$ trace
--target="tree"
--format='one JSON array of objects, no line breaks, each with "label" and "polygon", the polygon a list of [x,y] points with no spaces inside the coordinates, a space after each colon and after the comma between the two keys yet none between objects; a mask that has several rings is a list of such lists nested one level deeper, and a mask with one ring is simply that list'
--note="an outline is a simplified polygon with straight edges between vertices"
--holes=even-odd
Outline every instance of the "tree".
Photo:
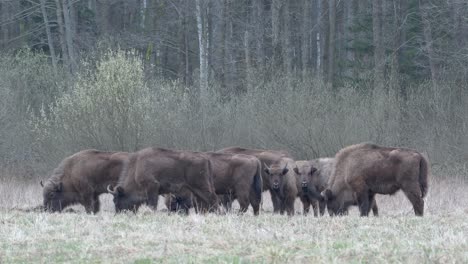
[{"label": "tree", "polygon": [[57,63],[56,61],[55,50],[54,45],[52,40],[52,36],[49,23],[48,17],[46,9],[46,0],[40,0],[40,2],[41,10],[45,26],[46,33],[47,37],[50,54],[52,62],[54,69],[58,68],[57,67]]}]

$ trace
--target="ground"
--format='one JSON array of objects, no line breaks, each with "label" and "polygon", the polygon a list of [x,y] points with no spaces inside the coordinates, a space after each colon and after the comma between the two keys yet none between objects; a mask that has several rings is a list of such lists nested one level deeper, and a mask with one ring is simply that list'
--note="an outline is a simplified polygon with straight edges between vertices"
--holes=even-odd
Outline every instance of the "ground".
[{"label": "ground", "polygon": [[[256,218],[251,211],[242,216],[236,214],[218,215],[211,214],[183,216],[166,213],[162,202],[156,214],[145,207],[137,214],[114,214],[110,195],[103,195],[103,211],[96,215],[86,215],[78,205],[74,207],[78,212],[55,214],[27,212],[23,209],[39,204],[41,200],[39,184],[17,183],[3,180],[0,185],[0,263],[58,262],[79,263],[147,263],[158,262],[171,263],[204,262],[243,263],[247,262],[278,263],[290,262],[301,263],[319,262],[324,263],[374,263],[399,262],[422,263],[433,262],[468,263],[468,186],[463,178],[456,178],[433,181],[426,202],[426,213],[424,217],[415,217],[410,204],[401,193],[391,196],[377,196],[381,217],[360,218],[357,210],[353,209],[347,217],[318,217],[297,215],[290,217],[271,214],[271,204],[268,195],[264,194],[263,214]],[[296,212],[301,213],[301,203],[296,201]]]}]

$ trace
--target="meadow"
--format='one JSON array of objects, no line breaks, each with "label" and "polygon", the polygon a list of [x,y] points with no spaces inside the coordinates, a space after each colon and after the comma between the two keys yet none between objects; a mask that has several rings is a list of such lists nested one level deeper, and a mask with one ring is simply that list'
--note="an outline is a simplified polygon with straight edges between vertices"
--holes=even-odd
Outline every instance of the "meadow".
[{"label": "meadow", "polygon": [[[197,215],[192,213],[188,216],[167,213],[161,197],[157,213],[144,206],[136,215],[132,213],[115,215],[110,194],[101,196],[103,210],[96,215],[87,215],[81,206],[74,206],[72,212],[57,214],[42,213],[29,210],[42,202],[41,189],[38,183],[2,180],[0,184],[0,263],[45,263],[56,262],[79,263],[190,263],[196,262],[213,263],[302,263],[306,262],[333,263],[393,263],[397,262],[424,263],[466,263],[468,255],[468,186],[465,179],[466,169],[450,171],[445,168],[434,169],[429,194],[426,199],[425,217],[415,217],[411,205],[401,192],[391,196],[377,196],[380,217],[361,218],[356,208],[351,209],[349,216],[332,218],[326,215],[318,218],[301,215],[302,207],[300,202],[296,201],[297,214],[293,217],[273,215],[269,195],[264,193],[263,211],[259,217],[254,217],[250,209],[244,216],[231,213],[224,215]],[[444,171],[446,176],[440,176]]]}]

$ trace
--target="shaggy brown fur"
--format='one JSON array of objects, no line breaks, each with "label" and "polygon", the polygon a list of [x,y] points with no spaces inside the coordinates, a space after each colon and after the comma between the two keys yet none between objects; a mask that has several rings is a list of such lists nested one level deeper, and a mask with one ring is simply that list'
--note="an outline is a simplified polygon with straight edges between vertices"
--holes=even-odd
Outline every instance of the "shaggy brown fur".
[{"label": "shaggy brown fur", "polygon": [[[287,151],[283,150],[273,150],[255,149],[251,149],[239,147],[229,147],[216,151],[221,153],[242,154],[254,156],[260,160],[262,167],[263,191],[270,191],[274,212],[274,213],[278,213],[280,210],[280,201],[277,196],[277,192],[271,190],[270,177],[265,172],[265,166],[269,166],[274,163],[278,162],[281,158],[293,158]],[[224,201],[229,201],[229,199],[224,199]],[[229,206],[226,203],[225,206]]]},{"label": "shaggy brown fur", "polygon": [[346,211],[348,206],[353,204],[356,199],[360,209],[361,216],[367,216],[371,202],[374,198],[375,194],[393,194],[401,189],[405,194],[412,204],[416,215],[422,216],[424,211],[424,202],[423,198],[427,194],[428,188],[429,167],[427,159],[421,154],[414,150],[403,148],[382,147],[372,144],[364,143],[347,147],[339,151],[335,157],[335,166],[327,188],[322,194],[327,201],[327,206],[329,210],[335,214],[341,214]]},{"label": "shaggy brown fur", "polygon": [[136,212],[141,204],[146,203],[156,210],[159,194],[177,193],[188,190],[194,194],[200,202],[200,207],[202,211],[213,210],[217,207],[218,200],[214,190],[212,174],[212,167],[208,157],[201,152],[179,151],[160,148],[147,148],[131,154],[129,161],[125,166],[118,183],[115,188],[109,187],[110,192],[114,195],[114,202],[117,213],[123,210],[131,210]]},{"label": "shaggy brown fur", "polygon": [[291,159],[287,158],[283,158],[270,166],[271,167],[266,166],[264,170],[267,175],[268,175],[271,186],[270,192],[275,193],[279,200],[279,206],[280,214],[284,214],[285,210],[289,216],[294,215],[294,204],[295,200],[298,195],[298,191],[296,185],[296,176],[293,170],[296,166],[295,162]]},{"label": "shaggy brown fur", "polygon": [[[224,203],[229,203],[233,200],[237,199],[240,205],[240,213],[247,211],[249,204],[252,206],[255,215],[258,215],[261,201],[262,186],[261,167],[260,161],[253,156],[238,154],[233,154],[210,152],[204,153],[208,156],[212,164],[214,182],[215,190],[218,195],[223,195],[221,199]],[[176,202],[190,201],[189,196],[180,194],[177,194],[175,200]],[[181,208],[186,207],[189,205],[180,203],[175,206]],[[230,199],[228,201],[224,201],[225,197]],[[167,209],[174,209],[174,206],[170,206],[172,207]]]},{"label": "shaggy brown fur", "polygon": [[104,152],[92,149],[90,150],[84,150],[77,153],[64,159],[55,170],[43,187],[43,201],[45,210],[53,212],[61,211],[67,206],[78,203],[83,205],[88,213],[97,213],[100,208],[99,195],[107,192],[106,187],[110,184],[116,185],[125,162],[128,158],[129,153],[121,152]]}]

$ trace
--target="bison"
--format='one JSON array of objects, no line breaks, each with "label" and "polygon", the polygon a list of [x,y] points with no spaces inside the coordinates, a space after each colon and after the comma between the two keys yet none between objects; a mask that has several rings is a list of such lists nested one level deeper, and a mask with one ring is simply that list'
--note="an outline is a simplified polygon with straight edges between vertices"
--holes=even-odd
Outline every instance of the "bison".
[{"label": "bison", "polygon": [[429,165],[427,159],[420,153],[411,149],[403,148],[385,147],[367,143],[363,143],[346,147],[338,152],[335,157],[335,165],[326,190],[321,193],[327,202],[328,209],[334,214],[341,214],[346,211],[348,206],[354,204],[356,200],[360,210],[361,216],[368,216],[370,206],[376,194],[393,194],[401,189],[412,204],[416,215],[422,217],[424,210],[424,198],[428,191]]},{"label": "bison", "polygon": [[[211,160],[214,183],[216,193],[220,196],[224,205],[237,199],[239,203],[241,213],[247,211],[249,204],[253,207],[254,215],[258,215],[261,201],[262,187],[261,164],[259,160],[253,156],[238,154],[233,154],[210,152],[205,152],[205,155]],[[177,208],[186,208],[190,206],[189,201],[189,193],[182,194],[178,193],[172,201],[168,209],[173,210]],[[175,199],[176,204],[173,204]]]},{"label": "bison", "polygon": [[[287,151],[283,150],[273,150],[257,149],[253,149],[238,147],[229,147],[216,151],[222,153],[241,154],[250,155],[258,158],[263,166],[269,166],[274,163],[278,162],[282,158],[293,158]],[[267,167],[263,167],[262,171],[263,191],[269,190],[271,196],[273,207],[274,213],[278,213],[280,210],[280,201],[277,196],[277,192],[272,190],[269,175],[263,170]],[[225,198],[224,201],[227,201],[223,204],[228,205],[229,198]]]},{"label": "bison", "polygon": [[[314,216],[318,216],[317,207],[319,207],[320,215],[323,215],[325,211],[326,203],[320,193],[325,189],[333,169],[335,158],[319,158],[319,159],[300,161],[296,161],[297,168],[295,168],[297,182],[298,194],[304,208],[304,215],[309,212],[310,205],[312,205],[314,212]],[[378,207],[374,198],[371,202],[374,216],[378,216]],[[354,201],[353,205],[357,205],[357,201]]]},{"label": "bison", "polygon": [[116,187],[108,186],[108,191],[114,195],[114,201],[116,212],[120,212],[124,210],[129,210],[136,212],[143,203],[147,203],[152,208],[156,210],[159,194],[177,193],[185,191],[191,191],[200,202],[200,207],[204,213],[209,209],[212,210],[217,207],[218,200],[214,190],[212,174],[212,166],[207,156],[200,152],[180,151],[161,148],[150,147],[131,154],[128,161],[125,165]]},{"label": "bison", "polygon": [[295,162],[291,159],[287,158],[283,158],[278,161],[274,163],[269,167],[266,164],[264,171],[268,175],[271,188],[270,191],[275,194],[278,199],[279,203],[279,208],[280,214],[284,214],[285,210],[289,216],[294,215],[294,204],[295,200],[298,195],[298,192],[296,184],[296,176],[293,170],[296,166]]},{"label": "bison", "polygon": [[52,175],[45,184],[41,183],[43,190],[43,201],[45,210],[52,212],[61,211],[67,206],[79,203],[83,205],[87,213],[97,213],[100,208],[99,195],[107,192],[106,187],[110,184],[116,184],[129,154],[125,152],[104,152],[92,149],[78,152],[64,159],[53,172]]}]

